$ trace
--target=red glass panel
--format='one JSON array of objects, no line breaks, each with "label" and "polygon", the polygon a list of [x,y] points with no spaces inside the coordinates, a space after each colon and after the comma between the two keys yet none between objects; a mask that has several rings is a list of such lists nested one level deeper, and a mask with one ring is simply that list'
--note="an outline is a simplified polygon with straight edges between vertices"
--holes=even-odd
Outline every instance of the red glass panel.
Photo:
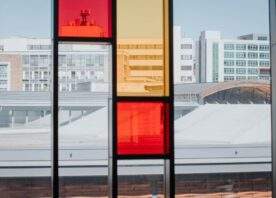
[{"label": "red glass panel", "polygon": [[118,138],[117,146],[119,155],[149,155],[160,154],[160,155],[168,153],[169,143],[168,136],[169,138],[169,122],[168,118],[169,112],[168,104],[163,102],[118,102],[117,107],[117,134],[118,132],[117,140]]},{"label": "red glass panel", "polygon": [[104,38],[111,37],[111,0],[59,0],[59,36],[64,37],[100,37]]}]

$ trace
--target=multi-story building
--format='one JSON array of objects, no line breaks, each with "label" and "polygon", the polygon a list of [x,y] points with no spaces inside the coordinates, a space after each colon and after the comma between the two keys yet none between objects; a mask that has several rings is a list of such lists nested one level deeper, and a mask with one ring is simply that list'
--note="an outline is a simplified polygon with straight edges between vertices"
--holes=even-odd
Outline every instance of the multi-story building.
[{"label": "multi-story building", "polygon": [[181,27],[179,26],[175,26],[174,29],[174,81],[176,84],[183,83],[194,83],[196,80],[195,75],[196,71],[195,69],[196,65],[195,54],[195,43],[193,39],[191,38],[187,38],[182,36]]},{"label": "multi-story building", "polygon": [[131,94],[133,92],[147,93],[149,92],[158,94],[163,93],[164,89],[164,69],[166,64],[164,62],[164,52],[163,41],[160,39],[144,39],[122,39],[118,40],[117,53],[117,66],[120,74],[117,78],[118,82],[118,91]]},{"label": "multi-story building", "polygon": [[[21,91],[45,91],[49,90],[50,84],[50,74],[52,62],[51,61],[52,48],[50,39],[40,39],[18,38],[10,38],[6,39],[0,39],[0,90]],[[107,70],[111,68],[110,59],[110,47],[103,45],[88,45],[66,44],[61,44],[60,47],[61,48],[59,58],[59,86],[61,91],[73,91],[77,89],[77,84],[84,81],[99,82],[108,82],[108,74]]]},{"label": "multi-story building", "polygon": [[220,32],[216,31],[203,31],[200,36],[199,43],[199,59],[200,73],[199,71],[200,82],[219,82],[235,80],[270,80],[270,62],[269,43],[269,39],[267,35],[259,34],[253,34],[241,36],[236,39],[222,39]]}]

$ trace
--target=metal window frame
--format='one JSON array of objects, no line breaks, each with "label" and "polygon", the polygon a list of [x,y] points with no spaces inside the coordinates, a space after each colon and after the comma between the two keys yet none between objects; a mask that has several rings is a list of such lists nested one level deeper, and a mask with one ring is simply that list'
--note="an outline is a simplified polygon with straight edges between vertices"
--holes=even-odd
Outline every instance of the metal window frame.
[{"label": "metal window frame", "polygon": [[[51,110],[52,114],[51,119],[51,164],[51,183],[52,197],[58,198],[60,194],[59,189],[59,167],[58,162],[59,158],[58,151],[58,129],[59,131],[58,123],[59,119],[58,114],[59,87],[58,86],[58,48],[59,42],[99,42],[110,43],[112,47],[112,64],[113,68],[112,75],[113,82],[117,82],[116,64],[117,56],[116,58],[117,30],[116,26],[117,12],[117,0],[112,0],[112,38],[91,38],[69,37],[58,37],[58,0],[52,0],[52,25],[53,29],[52,36],[53,47],[52,52],[52,70],[51,97],[52,105]],[[174,197],[175,195],[174,155],[174,125],[173,118],[174,112],[173,101],[174,101],[173,72],[173,0],[169,0],[169,52],[170,64],[169,68],[170,76],[170,116],[172,121],[170,123],[170,138],[171,143],[170,147],[170,155],[165,158],[170,160],[165,160],[165,179],[167,184],[165,187],[165,197]],[[273,197],[276,197],[276,122],[273,122],[276,112],[276,77],[276,52],[276,4],[275,0],[269,0],[270,35],[271,73],[272,80],[271,85],[272,106],[271,108],[272,142],[271,146],[272,150],[272,193]],[[112,119],[109,118],[112,127],[110,127],[114,133],[110,134],[109,139],[109,147],[112,148],[112,152],[108,154],[109,166],[109,177],[111,184],[109,188],[110,197],[117,197],[118,193],[117,166],[117,160],[120,159],[115,157],[117,152],[116,143],[117,143],[116,130],[116,112],[117,112],[115,100],[117,95],[117,83],[112,83],[112,93],[113,101],[111,105],[112,107]],[[150,156],[150,159],[156,157],[156,159],[164,158],[164,156]]]},{"label": "metal window frame", "polygon": [[[107,43],[111,45],[112,49],[112,98],[109,102],[109,107],[112,107],[108,120],[109,120],[108,155],[108,187],[109,197],[114,198],[118,196],[118,160],[147,159],[164,159],[164,176],[165,184],[164,191],[165,197],[174,197],[175,192],[174,173],[174,103],[173,70],[173,0],[168,0],[169,4],[169,28],[169,84],[170,92],[169,90],[170,97],[125,97],[117,96],[117,18],[117,0],[112,0],[112,38],[94,38],[72,37],[59,37],[59,26],[58,22],[59,8],[59,0],[52,0],[52,26],[53,30],[52,35],[52,42],[53,46],[52,53],[53,64],[52,69],[51,99],[52,103],[51,132],[52,132],[51,143],[51,183],[52,197],[56,198],[60,197],[59,180],[59,119],[58,115],[59,107],[59,86],[58,78],[59,62],[58,57],[59,51],[58,47],[60,43],[83,43],[87,42],[98,43]],[[140,101],[141,99],[149,101],[157,100],[167,102],[169,105],[170,121],[170,154],[162,155],[140,155],[136,156],[130,155],[117,155],[117,101]]]},{"label": "metal window frame", "polygon": [[270,29],[269,27],[270,37],[270,63],[271,71],[271,95],[272,99],[271,110],[271,148],[272,168],[272,184],[271,188],[272,192],[272,197],[276,197],[276,124],[275,120],[276,116],[276,0],[269,0],[269,23]]},{"label": "metal window frame", "polygon": [[[113,0],[112,7],[112,12],[113,20],[112,24],[113,32],[112,36],[113,38],[114,46],[112,50],[113,63],[112,80],[112,122],[111,120],[112,126],[109,132],[109,144],[112,143],[112,145],[109,145],[109,172],[108,179],[109,197],[116,198],[118,197],[118,160],[133,160],[160,159],[164,160],[164,194],[166,198],[173,198],[175,195],[175,182],[174,159],[174,106],[173,65],[173,0],[168,0],[168,10],[169,14],[168,18],[169,24],[169,71],[169,96],[118,96],[117,89],[117,22],[117,0]],[[170,143],[169,154],[161,155],[121,155],[117,154],[117,101],[156,101],[165,102],[169,104],[169,115],[170,113],[169,121]]]},{"label": "metal window frame", "polygon": [[59,0],[52,0],[52,12],[53,10],[52,17],[52,42],[53,46],[52,53],[52,69],[51,98],[52,106],[51,113],[52,111],[51,122],[51,167],[51,192],[53,198],[58,198],[61,196],[59,186],[60,182],[59,181],[59,147],[59,119],[58,115],[59,107],[59,82],[58,78],[59,62],[58,57],[59,51],[58,47],[60,43],[64,44],[77,43],[83,44],[84,43],[107,44],[112,47],[112,68],[114,68],[116,61],[116,31],[115,26],[116,28],[115,19],[116,13],[114,13],[114,4],[117,0],[112,0],[112,38],[99,38],[95,37],[91,38],[83,37],[61,37],[58,35],[59,31],[58,17],[59,15]]}]

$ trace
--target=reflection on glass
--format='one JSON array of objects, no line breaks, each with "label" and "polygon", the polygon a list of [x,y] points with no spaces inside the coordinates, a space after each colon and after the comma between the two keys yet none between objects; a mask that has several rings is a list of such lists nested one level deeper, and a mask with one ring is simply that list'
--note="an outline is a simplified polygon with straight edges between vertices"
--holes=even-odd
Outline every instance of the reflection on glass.
[{"label": "reflection on glass", "polygon": [[104,38],[111,37],[112,32],[111,28],[111,0],[59,0],[59,36],[64,37],[93,37]]},{"label": "reflection on glass", "polygon": [[117,86],[118,95],[123,96],[133,95],[146,96],[151,96],[155,95],[160,96],[167,96],[169,91],[168,80],[169,71],[168,70],[168,53],[166,49],[168,46],[168,30],[167,25],[168,11],[167,0],[117,0],[117,39],[118,43],[117,48]]},{"label": "reflection on glass", "polygon": [[82,43],[59,43],[59,50],[59,119],[60,123],[59,132],[59,148],[60,156],[59,160],[61,181],[60,186],[61,195],[65,197],[78,197],[82,196],[95,197],[107,197],[107,179],[108,169],[107,165],[108,131],[108,114],[110,110],[108,105],[108,101],[111,95],[110,83],[111,67],[111,46],[108,44]]},{"label": "reflection on glass", "polygon": [[169,135],[168,111],[169,111],[167,103],[159,102],[144,102],[141,101],[137,102],[118,102],[117,107],[118,143],[118,154],[125,155],[135,155],[158,154],[164,154],[168,153],[169,141],[168,139]]},{"label": "reflection on glass", "polygon": [[118,197],[123,198],[135,198],[139,197],[144,198],[144,197],[163,198],[164,196],[164,166],[163,167],[164,161],[162,160],[119,160],[118,163]]}]

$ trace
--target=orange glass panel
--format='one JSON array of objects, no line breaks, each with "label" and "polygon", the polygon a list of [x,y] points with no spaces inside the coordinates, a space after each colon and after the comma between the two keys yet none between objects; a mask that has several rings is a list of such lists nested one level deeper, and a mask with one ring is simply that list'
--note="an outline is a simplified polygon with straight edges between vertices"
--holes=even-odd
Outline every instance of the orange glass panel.
[{"label": "orange glass panel", "polygon": [[168,47],[168,40],[169,36],[168,31],[168,0],[117,0],[117,81],[117,91],[119,96],[169,96],[169,72],[168,68],[169,64]]},{"label": "orange glass panel", "polygon": [[111,14],[112,16],[111,9],[111,0],[59,0],[59,36],[64,37],[99,37],[106,38],[111,37]]},{"label": "orange glass panel", "polygon": [[167,154],[169,146],[169,115],[169,104],[162,102],[118,102],[117,107],[117,139],[118,155],[142,155]]}]

